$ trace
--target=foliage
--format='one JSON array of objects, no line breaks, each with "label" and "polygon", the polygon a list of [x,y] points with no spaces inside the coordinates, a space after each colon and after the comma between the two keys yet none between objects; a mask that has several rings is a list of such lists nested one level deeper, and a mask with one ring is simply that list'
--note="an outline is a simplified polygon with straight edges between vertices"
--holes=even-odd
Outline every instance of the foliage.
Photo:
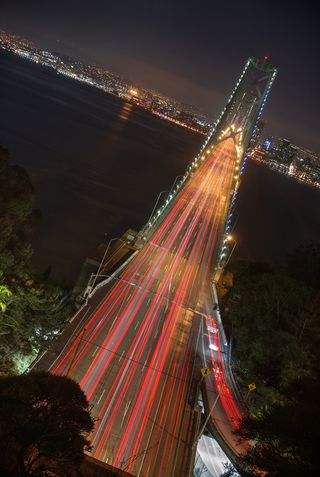
[{"label": "foliage", "polygon": [[[40,350],[47,346],[49,341],[53,339],[57,334],[59,330],[63,328],[69,313],[68,309],[61,310],[57,309],[62,290],[50,283],[35,283],[28,285],[24,284],[15,284],[14,291],[11,302],[6,311],[3,315],[0,324],[0,354],[3,359],[1,367],[1,373],[5,374],[18,371],[20,356],[33,356],[35,350]],[[19,355],[19,359],[17,362],[17,351]]]},{"label": "foliage", "polygon": [[19,372],[21,362],[26,362],[33,357],[35,353],[48,343],[64,325],[68,314],[68,310],[61,311],[58,306],[63,291],[48,280],[41,280],[33,276],[31,269],[32,248],[25,238],[25,231],[31,229],[37,215],[33,210],[34,191],[27,174],[21,167],[10,165],[8,152],[0,146],[0,214],[1,218],[0,237],[0,346],[1,375]]},{"label": "foliage", "polygon": [[268,477],[299,477],[319,475],[320,467],[318,453],[318,446],[320,434],[318,398],[320,390],[320,376],[314,377],[308,376],[297,380],[285,389],[286,400],[285,404],[277,404],[263,409],[255,416],[248,417],[243,420],[239,433],[241,438],[250,439],[254,442],[252,449],[243,459],[243,464],[250,469],[252,475],[262,475],[257,469],[263,469]]},{"label": "foliage", "polygon": [[310,286],[290,275],[284,270],[274,270],[264,265],[241,262],[233,264],[234,278],[234,285],[224,300],[224,317],[232,329],[233,341],[233,361],[236,373],[243,386],[254,381],[257,385],[257,392],[250,394],[254,410],[265,403],[282,400],[282,389],[297,378],[302,378],[310,374],[309,363],[316,351],[320,341],[320,319],[319,315],[320,297],[319,292]]},{"label": "foliage", "polygon": [[90,444],[87,438],[93,428],[94,423],[90,415],[88,401],[77,383],[66,377],[56,376],[43,372],[17,376],[0,378],[0,471],[1,475],[42,477],[47,476],[69,476],[79,465],[83,457],[83,450],[90,450]]},{"label": "foliage", "polygon": [[12,295],[12,293],[7,286],[2,284],[3,276],[2,272],[0,272],[0,312],[5,312],[7,308],[7,306],[10,301],[10,299]]},{"label": "foliage", "polygon": [[241,475],[273,477],[297,477],[319,475],[320,467],[318,460],[318,444],[320,437],[320,415],[318,401],[320,390],[320,373],[318,365],[320,357],[320,335],[319,244],[312,243],[300,248],[287,258],[283,267],[276,270],[266,265],[247,262],[238,262],[231,265],[234,276],[233,287],[225,297],[223,306],[225,319],[232,330],[233,340],[233,358],[235,370],[244,386],[253,381],[257,386],[256,391],[250,393],[248,403],[252,414],[243,420],[238,433],[240,439],[251,440],[253,445],[249,453],[242,458],[243,471]]},{"label": "foliage", "polygon": [[27,244],[23,238],[23,232],[25,227],[32,212],[34,192],[29,177],[22,167],[10,165],[8,152],[0,146],[0,214],[1,218],[0,241],[0,269],[6,277],[19,277],[25,271],[24,267],[28,262],[32,254],[31,247]]}]

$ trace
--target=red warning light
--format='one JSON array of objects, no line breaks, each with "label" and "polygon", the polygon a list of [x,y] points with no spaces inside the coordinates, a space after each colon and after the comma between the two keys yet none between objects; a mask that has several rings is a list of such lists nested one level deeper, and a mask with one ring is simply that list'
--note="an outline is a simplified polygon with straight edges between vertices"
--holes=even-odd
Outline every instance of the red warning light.
[{"label": "red warning light", "polygon": [[265,54],[267,55],[264,55],[264,59],[266,62],[269,58],[269,55]]}]

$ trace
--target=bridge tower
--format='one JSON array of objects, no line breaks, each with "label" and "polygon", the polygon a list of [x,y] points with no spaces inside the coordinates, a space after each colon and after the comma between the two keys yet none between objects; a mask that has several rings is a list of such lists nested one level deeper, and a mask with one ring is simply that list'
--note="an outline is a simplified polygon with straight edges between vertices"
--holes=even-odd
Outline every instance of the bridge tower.
[{"label": "bridge tower", "polygon": [[[241,174],[243,171],[243,167],[246,157],[246,153],[252,137],[258,125],[260,119],[271,88],[278,71],[278,68],[270,63],[266,55],[262,60],[253,57],[249,57],[235,86],[225,106],[203,144],[198,154],[189,165],[185,174],[181,180],[175,184],[175,188],[171,191],[164,204],[150,217],[148,222],[139,233],[139,237],[145,235],[157,221],[160,215],[169,205],[181,188],[192,175],[203,155],[204,151],[209,147],[213,148],[217,143],[230,137],[233,137],[237,146],[238,156],[241,160]],[[239,187],[235,187],[234,199],[238,188]]]},{"label": "bridge tower", "polygon": [[209,142],[215,142],[224,130],[231,128],[236,132],[241,130],[243,152],[245,152],[248,146],[253,133],[262,114],[266,101],[274,80],[277,74],[277,67],[269,63],[266,56],[261,60],[251,57],[248,59],[242,72],[229,98],[225,107],[221,113],[206,141],[203,147],[204,149]]}]

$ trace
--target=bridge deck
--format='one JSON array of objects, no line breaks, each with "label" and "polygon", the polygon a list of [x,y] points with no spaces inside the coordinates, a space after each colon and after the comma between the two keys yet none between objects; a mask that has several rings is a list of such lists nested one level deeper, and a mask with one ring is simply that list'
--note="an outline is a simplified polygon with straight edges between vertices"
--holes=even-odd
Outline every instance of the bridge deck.
[{"label": "bridge deck", "polygon": [[214,148],[208,148],[204,159],[195,170],[193,177],[188,181],[158,220],[155,228],[143,248],[107,288],[99,291],[104,293],[99,304],[95,303],[83,320],[84,330],[69,341],[68,345],[58,357],[44,356],[42,362],[56,374],[66,374],[78,381],[93,406],[93,413],[97,420],[92,439],[94,457],[136,475],[145,476],[176,476],[187,475],[192,457],[192,445],[197,430],[195,426],[197,416],[189,402],[195,359],[203,313],[212,314],[211,295],[209,291],[209,278],[213,260],[224,229],[234,183],[237,155],[233,139],[226,139]]}]

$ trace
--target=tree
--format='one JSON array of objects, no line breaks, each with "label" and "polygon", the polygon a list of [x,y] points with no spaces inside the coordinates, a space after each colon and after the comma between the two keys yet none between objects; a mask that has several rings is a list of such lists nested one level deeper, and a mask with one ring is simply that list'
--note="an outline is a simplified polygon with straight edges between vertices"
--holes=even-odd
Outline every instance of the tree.
[{"label": "tree", "polygon": [[70,312],[69,306],[59,310],[58,305],[61,294],[61,289],[50,282],[40,283],[29,279],[23,282],[15,281],[14,287],[10,301],[10,305],[2,315],[0,322],[0,357],[2,362],[0,374],[8,374],[17,373],[23,371],[25,361],[32,360],[39,351],[46,348],[48,344],[59,332],[64,327]]},{"label": "tree", "polygon": [[253,441],[253,446],[251,450],[242,460],[242,465],[254,476],[260,476],[262,468],[266,477],[302,477],[319,475],[320,469],[318,445],[320,440],[320,417],[318,401],[320,390],[319,372],[317,377],[305,377],[294,382],[283,391],[286,396],[286,401],[283,405],[278,403],[263,409],[256,415],[244,419],[238,432],[240,438]]},{"label": "tree", "polygon": [[24,169],[18,166],[11,165],[8,152],[0,146],[0,215],[1,219],[0,236],[0,308],[1,312],[0,327],[0,347],[1,375],[12,374],[24,371],[39,351],[48,345],[49,341],[64,327],[70,310],[65,308],[62,310],[58,307],[63,291],[49,280],[49,276],[37,277],[31,272],[31,267],[32,248],[25,238],[26,231],[30,232],[34,224],[39,218],[39,212],[33,211],[34,191],[29,177]]},{"label": "tree", "polygon": [[0,313],[6,311],[7,307],[8,304],[12,295],[12,293],[7,286],[3,284],[3,274],[0,270]]},{"label": "tree", "polygon": [[265,404],[282,400],[282,389],[298,377],[306,376],[310,373],[309,364],[319,344],[320,326],[319,314],[320,298],[319,291],[289,275],[283,271],[245,263],[234,264],[234,285],[224,299],[224,320],[232,327],[233,343],[232,355],[233,359],[233,365],[241,383],[246,387],[249,382],[255,382],[258,390],[249,396],[254,402],[256,409]]},{"label": "tree", "polygon": [[24,230],[32,214],[34,198],[34,191],[28,175],[24,169],[19,166],[11,165],[8,151],[0,146],[0,214],[1,218],[0,239],[0,268],[7,277],[18,276],[25,270],[25,265],[29,261],[32,254],[31,247],[24,241]]},{"label": "tree", "polygon": [[93,430],[94,422],[90,415],[88,401],[77,383],[66,377],[57,376],[44,372],[12,377],[6,377],[0,378],[0,475],[29,477],[28,476],[38,477],[47,476],[64,477],[72,474],[79,466],[83,458],[83,452],[90,449],[88,434]]},{"label": "tree", "polygon": [[[315,476],[320,474],[320,467],[318,455],[318,443],[320,439],[320,414],[318,402],[320,391],[320,373],[318,364],[320,359],[320,300],[319,281],[320,247],[318,243],[301,247],[287,258],[283,267],[276,269],[259,267],[245,262],[233,264],[234,285],[225,299],[224,309],[229,309],[225,316],[233,325],[232,330],[234,338],[233,359],[244,384],[253,381],[257,384],[257,392],[251,393],[255,400],[249,400],[251,414],[244,418],[237,433],[240,439],[252,441],[252,448],[240,461],[242,476],[287,477]],[[229,470],[226,475],[233,475]]]}]

